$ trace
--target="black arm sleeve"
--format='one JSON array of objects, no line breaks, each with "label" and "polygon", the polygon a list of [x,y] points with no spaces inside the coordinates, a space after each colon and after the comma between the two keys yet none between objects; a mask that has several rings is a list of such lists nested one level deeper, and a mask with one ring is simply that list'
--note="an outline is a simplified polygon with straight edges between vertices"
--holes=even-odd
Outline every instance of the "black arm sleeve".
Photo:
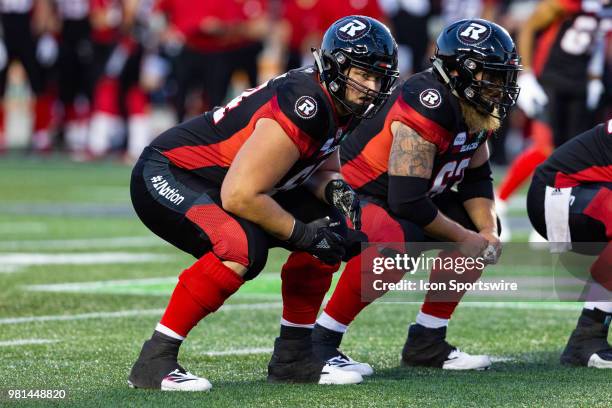
[{"label": "black arm sleeve", "polygon": [[466,201],[473,198],[485,198],[493,200],[494,196],[493,181],[491,169],[489,161],[480,166],[475,168],[468,168],[465,170],[463,179],[457,186],[460,198],[462,202]]},{"label": "black arm sleeve", "polygon": [[420,177],[400,176],[395,176],[389,175],[388,194],[388,202],[390,210],[396,215],[402,218],[412,222],[422,227],[431,223],[437,215],[438,209],[431,199],[426,195],[429,187],[429,180]]}]

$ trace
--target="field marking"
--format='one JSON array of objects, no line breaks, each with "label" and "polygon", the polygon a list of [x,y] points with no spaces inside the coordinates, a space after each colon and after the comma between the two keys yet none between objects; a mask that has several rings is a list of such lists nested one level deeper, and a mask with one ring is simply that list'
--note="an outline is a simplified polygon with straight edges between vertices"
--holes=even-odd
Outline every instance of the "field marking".
[{"label": "field marking", "polygon": [[519,361],[516,358],[504,356],[490,356],[490,359],[492,363],[515,362],[516,361]]},{"label": "field marking", "polygon": [[[35,322],[60,321],[65,321],[114,318],[120,318],[138,316],[161,315],[166,309],[159,308],[157,309],[138,309],[109,312],[97,312],[68,315],[27,316],[22,317],[4,318],[0,319],[0,325],[28,323]],[[218,311],[254,310],[260,310],[273,309],[281,307],[283,303],[277,302],[271,303],[257,303],[224,305]]]},{"label": "field marking", "polygon": [[25,250],[62,249],[60,250],[71,249],[124,248],[134,248],[166,246],[171,245],[154,236],[129,236],[125,237],[80,239],[50,240],[46,240],[0,241],[0,250]]},{"label": "field marking", "polygon": [[112,264],[135,263],[155,261],[167,261],[172,259],[172,256],[149,253],[104,252],[97,253],[54,253],[50,254],[46,253],[0,253],[0,265],[26,266],[41,265],[49,265],[68,264],[79,265],[102,264]]},{"label": "field marking", "polygon": [[221,351],[212,351],[201,353],[201,354],[212,357],[221,356],[233,356],[257,354],[269,354],[274,350],[271,348],[246,348],[244,349],[233,349]]},{"label": "field marking", "polygon": [[36,233],[43,233],[48,231],[48,227],[45,223],[39,222],[2,222],[0,225],[0,234],[6,235],[11,234]]},{"label": "field marking", "polygon": [[47,344],[56,343],[60,341],[58,340],[42,339],[37,339],[34,338],[30,339],[20,339],[4,341],[0,341],[0,347],[15,346],[27,345],[40,344]]},{"label": "field marking", "polygon": [[178,276],[173,276],[171,277],[147,278],[116,280],[109,280],[85,282],[80,282],[53,284],[41,284],[24,286],[23,288],[30,291],[53,292],[87,292],[94,291],[98,289],[103,289],[107,287],[113,287],[125,285],[144,284],[156,285],[157,284],[176,284],[178,281]]}]

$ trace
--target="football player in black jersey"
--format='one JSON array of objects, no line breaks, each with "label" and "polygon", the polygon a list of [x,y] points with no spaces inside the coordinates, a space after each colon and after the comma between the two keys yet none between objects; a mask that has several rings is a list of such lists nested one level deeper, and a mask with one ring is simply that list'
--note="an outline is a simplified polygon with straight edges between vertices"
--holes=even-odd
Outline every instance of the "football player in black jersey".
[{"label": "football player in black jersey", "polygon": [[146,226],[159,236],[198,259],[195,264],[183,271],[166,310],[151,339],[146,341],[129,377],[130,384],[135,387],[168,390],[208,390],[211,386],[207,380],[188,373],[177,362],[178,347],[190,330],[205,316],[215,311],[247,280],[255,278],[265,264],[269,247],[281,246],[292,252],[282,271],[283,319],[268,370],[268,380],[274,382],[310,382],[328,384],[359,383],[362,379],[358,373],[338,370],[313,355],[310,335],[321,303],[348,245],[345,215],[359,228],[358,198],[340,175],[338,144],[362,118],[374,115],[387,99],[397,76],[397,46],[387,27],[370,17],[349,16],[336,21],[326,32],[320,49],[314,51],[316,66],[291,71],[237,97],[226,105],[176,126],[159,136],[143,153],[132,173],[131,194],[136,212]]},{"label": "football player in black jersey", "polygon": [[607,340],[610,323],[612,319],[612,119],[577,136],[559,148],[536,170],[528,195],[528,215],[535,229],[550,241],[551,251],[559,253],[569,250],[598,256],[590,269],[591,281],[585,291],[586,299],[581,315],[561,357],[563,364],[612,369],[612,348]]},{"label": "football player in black jersey", "polygon": [[[346,180],[360,195],[362,206],[362,229],[373,243],[407,243],[395,249],[418,257],[420,242],[454,242],[458,250],[441,252],[441,257],[477,257],[488,249],[491,253],[490,262],[494,262],[500,251],[499,230],[494,204],[492,180],[486,139],[497,129],[518,95],[516,80],[520,64],[513,40],[504,28],[485,20],[460,20],[446,27],[439,36],[432,68],[409,77],[393,94],[386,106],[376,118],[363,122],[352,136],[344,141],[341,149],[342,173]],[[373,258],[384,254],[376,244],[349,261],[331,298],[318,320],[313,333],[315,352],[331,364],[367,375],[373,372],[369,365],[353,361],[338,350],[342,335],[359,312],[387,290],[373,290],[373,278],[387,283],[400,281],[406,271],[389,270],[374,276],[367,268]],[[445,341],[448,322],[463,294],[429,290],[415,324],[410,326],[402,357],[403,364],[438,367],[457,370],[486,368],[491,364],[488,356],[473,356],[460,351]],[[451,270],[433,267],[429,282],[447,282],[452,278],[474,283],[483,271],[475,267],[458,276]],[[456,184],[458,192],[450,190]]]}]

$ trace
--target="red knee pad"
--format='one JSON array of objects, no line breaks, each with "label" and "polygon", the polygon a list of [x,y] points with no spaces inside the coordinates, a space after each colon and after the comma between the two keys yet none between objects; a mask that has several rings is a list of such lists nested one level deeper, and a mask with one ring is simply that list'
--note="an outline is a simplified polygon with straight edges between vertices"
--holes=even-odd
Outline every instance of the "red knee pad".
[{"label": "red knee pad", "polygon": [[226,266],[212,253],[207,253],[189,268],[183,271],[179,277],[179,280],[190,293],[195,301],[204,309],[210,313],[216,311],[224,302],[229,297],[238,290],[245,281],[231,269]]},{"label": "red knee pad", "polygon": [[608,243],[605,249],[601,252],[599,256],[596,260],[591,267],[590,271],[592,276],[595,281],[608,290],[612,292],[612,243]]},{"label": "red knee pad", "polygon": [[324,297],[331,285],[333,273],[337,271],[341,264],[329,265],[324,263],[305,252],[295,252],[290,255],[281,272],[283,305],[283,318],[291,323],[300,324],[314,324]]}]

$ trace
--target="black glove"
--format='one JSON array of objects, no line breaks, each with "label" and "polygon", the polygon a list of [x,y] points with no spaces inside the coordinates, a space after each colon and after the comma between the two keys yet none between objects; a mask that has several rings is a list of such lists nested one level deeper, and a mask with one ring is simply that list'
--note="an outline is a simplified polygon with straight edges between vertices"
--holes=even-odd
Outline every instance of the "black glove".
[{"label": "black glove", "polygon": [[341,261],[345,253],[344,238],[329,228],[330,221],[330,217],[325,217],[306,224],[296,219],[292,233],[290,237],[287,241],[292,247],[309,253],[327,264],[335,264]]},{"label": "black glove", "polygon": [[328,203],[332,205],[342,212],[341,213],[350,219],[355,230],[361,230],[361,209],[359,199],[355,191],[343,180],[336,179],[329,182],[325,188],[325,197]]}]

